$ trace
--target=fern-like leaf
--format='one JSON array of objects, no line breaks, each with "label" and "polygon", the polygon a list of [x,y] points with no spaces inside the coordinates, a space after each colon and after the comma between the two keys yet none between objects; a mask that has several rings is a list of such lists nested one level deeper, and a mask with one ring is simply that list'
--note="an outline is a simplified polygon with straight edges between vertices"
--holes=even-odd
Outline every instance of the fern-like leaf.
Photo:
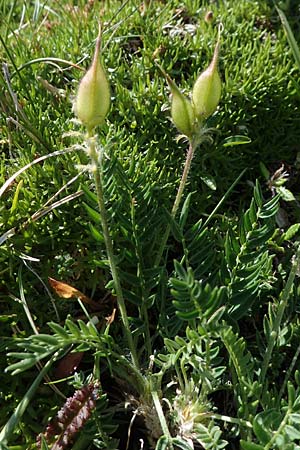
[{"label": "fern-like leaf", "polygon": [[177,261],[174,262],[177,278],[173,277],[170,279],[171,293],[174,299],[173,302],[177,314],[179,318],[185,321],[190,321],[197,318],[197,319],[202,320],[209,317],[224,303],[226,288],[221,286],[212,288],[208,282],[204,283],[203,281],[196,280],[192,269],[190,266],[186,271],[183,266]]},{"label": "fern-like leaf", "polygon": [[278,210],[279,206],[279,195],[275,196],[270,201],[264,202],[258,182],[254,189],[254,197],[251,202],[250,207],[243,216],[238,230],[230,230],[227,234],[225,242],[225,252],[227,267],[227,273],[224,278],[229,278],[228,288],[229,308],[229,314],[237,320],[246,315],[255,301],[258,304],[262,291],[270,288],[270,282],[272,279],[272,257],[269,252],[268,246],[268,242],[275,230],[275,221],[274,217]]},{"label": "fern-like leaf", "polygon": [[[266,410],[256,415],[253,421],[253,429],[259,444],[266,450],[296,449],[300,440],[300,396],[299,387],[296,389],[289,381],[288,386],[288,395],[287,402],[280,408]],[[248,449],[244,446],[242,447],[246,450]]]},{"label": "fern-like leaf", "polygon": [[217,425],[212,422],[207,426],[203,424],[197,424],[194,429],[195,438],[202,446],[206,450],[221,450],[226,447],[228,442],[222,439],[222,433],[220,429]]},{"label": "fern-like leaf", "polygon": [[245,339],[234,333],[231,327],[226,326],[221,331],[220,335],[222,340],[229,355],[230,364],[232,369],[231,372],[234,389],[234,393],[238,406],[238,415],[246,421],[251,413],[255,412],[257,404],[256,401],[260,394],[260,387],[257,382],[253,380],[255,364],[254,358],[248,350]]},{"label": "fern-like leaf", "polygon": [[69,319],[66,320],[67,329],[58,324],[53,322],[49,323],[50,328],[54,331],[53,335],[40,334],[31,336],[27,338],[17,340],[16,346],[24,350],[21,352],[12,352],[8,353],[8,357],[18,360],[18,361],[10,365],[6,370],[11,372],[15,375],[28,369],[44,358],[47,358],[54,353],[59,350],[70,347],[75,346],[74,351],[99,350],[101,349],[104,354],[109,355],[108,344],[110,340],[109,336],[100,335],[92,323],[85,324],[83,321],[79,320],[77,325]]}]

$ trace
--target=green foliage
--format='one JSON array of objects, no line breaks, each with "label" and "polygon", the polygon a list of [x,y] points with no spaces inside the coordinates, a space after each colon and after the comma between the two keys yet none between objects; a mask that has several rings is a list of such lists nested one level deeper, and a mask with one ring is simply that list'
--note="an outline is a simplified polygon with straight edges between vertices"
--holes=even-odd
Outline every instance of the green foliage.
[{"label": "green foliage", "polygon": [[69,346],[76,345],[75,351],[87,351],[93,349],[98,351],[102,351],[105,355],[109,355],[109,336],[100,336],[95,326],[90,322],[86,323],[80,319],[77,325],[69,319],[66,319],[66,329],[55,322],[49,323],[49,327],[53,330],[54,335],[44,334],[34,335],[19,342],[15,342],[16,346],[25,350],[24,352],[10,352],[7,356],[20,360],[20,361],[10,365],[8,369],[14,375],[28,369],[37,363],[42,359],[48,357],[57,351],[65,348]]},{"label": "green foliage", "polygon": [[256,415],[253,421],[253,430],[259,444],[241,441],[242,448],[246,450],[292,449],[296,450],[300,447],[296,444],[299,442],[300,434],[300,417],[299,412],[300,404],[299,387],[295,388],[290,382],[288,388],[288,394],[287,401],[284,401],[280,409],[268,409]]},{"label": "green foliage", "polygon": [[[188,380],[188,375],[200,384],[204,384],[207,389],[212,390],[212,383],[217,383],[217,379],[221,376],[226,367],[220,365],[221,361],[219,354],[220,348],[215,339],[207,333],[204,333],[202,326],[199,326],[198,330],[186,329],[186,339],[178,336],[173,341],[169,339],[165,339],[165,347],[168,354],[159,354],[155,361],[161,368],[161,373],[164,374],[168,370],[173,370],[180,367],[180,371],[183,371],[184,380]],[[185,390],[185,386],[181,384],[181,389]],[[178,382],[181,383],[181,377]]]},{"label": "green foliage", "polygon": [[231,327],[224,328],[221,331],[220,336],[228,353],[229,359],[229,364],[231,368],[232,381],[235,387],[234,390],[235,400],[238,406],[237,413],[239,417],[247,420],[255,413],[260,392],[260,385],[254,380],[255,374],[255,361],[252,355],[247,349],[247,344],[243,337],[240,337],[234,333]]},{"label": "green foliage", "polygon": [[171,293],[175,300],[173,300],[173,304],[176,310],[176,313],[180,319],[187,321],[197,318],[202,320],[211,316],[223,302],[222,301],[225,296],[225,287],[217,288],[212,289],[208,282],[202,283],[195,279],[192,269],[189,267],[187,272],[176,260],[175,262],[175,271],[178,278],[171,278],[170,283],[172,288]]},{"label": "green foliage", "polygon": [[254,197],[251,202],[250,208],[243,214],[238,230],[229,230],[227,234],[225,244],[226,266],[226,279],[228,276],[228,294],[230,307],[229,312],[232,317],[239,319],[246,314],[254,303],[259,304],[261,295],[263,291],[270,289],[270,283],[272,280],[272,257],[268,249],[268,242],[272,236],[275,230],[275,216],[279,207],[279,194],[268,201],[263,201],[262,194],[259,186],[257,183],[254,189]]},{"label": "green foliage", "polygon": [[195,432],[197,436],[196,439],[202,446],[205,449],[221,450],[227,446],[227,441],[221,439],[221,431],[219,427],[215,425],[211,424],[207,427],[201,424],[197,424],[195,428]]}]

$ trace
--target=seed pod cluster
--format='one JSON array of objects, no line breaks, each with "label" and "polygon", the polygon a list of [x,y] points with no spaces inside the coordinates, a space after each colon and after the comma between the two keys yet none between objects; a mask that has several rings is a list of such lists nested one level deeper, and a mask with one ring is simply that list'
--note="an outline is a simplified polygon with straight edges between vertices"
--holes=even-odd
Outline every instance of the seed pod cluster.
[{"label": "seed pod cluster", "polygon": [[166,77],[168,83],[172,94],[171,107],[171,116],[175,125],[180,132],[190,139],[196,133],[199,126],[204,120],[214,113],[219,103],[221,95],[221,81],[218,69],[218,62],[220,42],[220,32],[219,38],[215,48],[213,57],[211,62],[207,69],[202,72],[197,78],[192,90],[192,99],[187,98],[179,89],[175,83],[168,75],[163,72]]}]

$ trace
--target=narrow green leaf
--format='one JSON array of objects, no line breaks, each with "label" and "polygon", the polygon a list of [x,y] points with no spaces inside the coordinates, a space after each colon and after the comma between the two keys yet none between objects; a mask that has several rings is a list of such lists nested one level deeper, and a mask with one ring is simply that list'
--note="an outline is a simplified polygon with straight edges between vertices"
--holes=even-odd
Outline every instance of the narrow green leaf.
[{"label": "narrow green leaf", "polygon": [[58,346],[59,344],[59,340],[55,336],[44,334],[40,334],[33,337],[35,338],[35,339],[38,344],[41,342],[45,343],[46,345],[53,346]]},{"label": "narrow green leaf", "polygon": [[182,450],[193,450],[193,448],[189,445],[187,441],[186,441],[181,438],[173,438],[172,441],[173,445],[175,445],[177,449],[178,448]]},{"label": "narrow green leaf", "polygon": [[292,192],[285,187],[284,186],[280,186],[276,188],[276,192],[279,193],[282,199],[287,202],[295,201],[296,200]]},{"label": "narrow green leaf", "polygon": [[30,353],[26,352],[10,352],[6,355],[9,357],[18,359],[23,360],[28,359],[26,358],[33,356]]},{"label": "narrow green leaf", "polygon": [[186,280],[187,274],[185,270],[181,264],[176,260],[174,260],[174,264],[175,270],[178,275],[182,280]]},{"label": "narrow green leaf", "polygon": [[296,397],[296,392],[295,388],[291,382],[289,381],[287,385],[288,393],[288,402],[291,408],[292,408],[294,403],[295,403]]},{"label": "narrow green leaf", "polygon": [[200,175],[200,179],[212,190],[215,191],[217,189],[217,185],[215,179],[211,176],[207,174],[203,174],[205,175]]},{"label": "narrow green leaf", "polygon": [[41,381],[52,365],[55,358],[55,354],[45,365],[41,370],[34,381],[13,413],[5,425],[2,429],[0,433],[0,444],[6,445],[11,438],[15,429],[20,421],[28,406],[35,393],[38,388]]},{"label": "narrow green leaf", "polygon": [[[222,306],[214,312],[208,320],[207,323],[207,325],[212,325],[212,326],[218,323],[222,317],[226,310],[226,305]],[[224,286],[224,293],[226,288]]]},{"label": "narrow green leaf", "polygon": [[106,269],[110,267],[110,264],[108,259],[98,260],[99,259],[94,259],[93,262],[94,262],[96,266],[101,268]]},{"label": "narrow green leaf", "polygon": [[255,443],[250,442],[242,440],[240,442],[242,450],[264,450],[264,446],[259,445]]},{"label": "narrow green leaf", "polygon": [[167,209],[163,208],[164,210],[165,216],[168,223],[170,227],[172,233],[176,241],[181,242],[183,238],[182,232],[176,220],[175,220]]},{"label": "narrow green leaf", "polygon": [[155,449],[156,450],[168,450],[169,448],[169,441],[167,437],[163,435],[164,436],[161,436],[157,442]]},{"label": "narrow green leaf", "polygon": [[20,373],[30,368],[36,364],[39,359],[38,357],[32,356],[33,357],[28,357],[16,363],[12,364],[5,369],[5,372],[12,372],[12,375],[15,375]]},{"label": "narrow green leaf", "polygon": [[260,161],[259,163],[259,167],[261,171],[261,172],[267,181],[270,179],[270,173],[268,169],[266,167],[264,163]]},{"label": "narrow green leaf", "polygon": [[40,345],[33,343],[30,343],[26,344],[26,350],[31,353],[38,354],[44,353],[45,349],[45,347],[42,343],[42,345]]},{"label": "narrow green leaf", "polygon": [[278,13],[284,29],[291,49],[297,65],[299,70],[300,70],[300,53],[299,48],[293,33],[291,29],[287,19],[283,11],[276,6],[277,11]]},{"label": "narrow green leaf", "polygon": [[84,192],[87,198],[93,203],[97,204],[98,200],[96,194],[89,190],[89,189],[84,183],[83,185],[82,183],[81,188]]},{"label": "narrow green leaf", "polygon": [[90,332],[85,322],[83,322],[80,318],[78,321],[78,324],[82,332],[86,337],[90,337]]},{"label": "narrow green leaf", "polygon": [[296,224],[291,225],[285,233],[283,233],[282,238],[282,240],[289,240],[293,238],[298,232],[300,228],[300,223],[296,223]]},{"label": "narrow green leaf", "polygon": [[81,332],[77,326],[68,318],[65,321],[65,323],[68,328],[74,337],[77,339],[81,337]]},{"label": "narrow green leaf", "polygon": [[133,292],[125,289],[123,289],[123,291],[125,299],[129,301],[135,305],[140,306],[141,306],[142,302],[142,300],[140,296]]},{"label": "narrow green leaf", "polygon": [[97,224],[101,224],[101,217],[99,212],[92,208],[87,204],[84,202],[83,201],[83,206],[84,206],[88,214],[93,221]]},{"label": "narrow green leaf", "polygon": [[68,333],[62,326],[57,323],[53,322],[51,322],[47,324],[52,330],[56,334],[63,338],[64,339],[69,339],[70,337]]},{"label": "narrow green leaf", "polygon": [[104,238],[102,233],[100,233],[100,232],[93,224],[89,223],[89,227],[91,232],[92,237],[98,242],[104,242]]},{"label": "narrow green leaf", "polygon": [[289,438],[289,439],[294,440],[300,440],[300,431],[298,430],[294,427],[290,425],[286,425],[285,427],[285,431],[287,434]]},{"label": "narrow green leaf", "polygon": [[94,324],[89,321],[87,324],[88,330],[89,328],[90,335],[95,337],[98,338],[99,336],[99,335],[96,328]]},{"label": "narrow green leaf", "polygon": [[19,195],[23,185],[23,180],[20,180],[18,184],[13,198],[12,205],[10,211],[11,215],[17,208],[19,197]]},{"label": "narrow green leaf", "polygon": [[179,221],[179,226],[182,232],[184,228],[188,215],[192,193],[189,193],[186,198],[183,205],[180,216]]},{"label": "narrow green leaf", "polygon": [[173,297],[177,300],[179,300],[180,304],[179,306],[182,310],[186,310],[187,308],[186,303],[188,303],[190,297],[188,288],[186,287],[187,288],[183,291],[179,291],[174,289],[171,289],[171,293]]},{"label": "narrow green leaf", "polygon": [[43,434],[41,434],[41,450],[49,450],[49,448]]},{"label": "narrow green leaf", "polygon": [[265,203],[261,209],[261,210],[258,215],[260,219],[261,218],[264,219],[269,218],[273,216],[277,213],[279,205],[279,201],[280,197],[278,194],[270,200],[266,203]]},{"label": "narrow green leaf", "polygon": [[247,144],[251,143],[251,139],[247,136],[241,135],[234,135],[236,136],[231,136],[227,138],[223,141],[223,146],[225,147],[241,145]]},{"label": "narrow green leaf", "polygon": [[171,278],[170,281],[171,286],[172,284],[173,289],[175,289],[179,291],[184,292],[186,291],[187,287],[186,281],[180,280],[176,278]]},{"label": "narrow green leaf", "polygon": [[254,188],[254,198],[256,203],[258,207],[261,207],[263,203],[262,192],[261,193],[261,188],[259,184],[258,179]]},{"label": "narrow green leaf", "polygon": [[[189,321],[195,319],[199,317],[199,311],[195,310],[187,312],[176,310],[176,315],[181,319],[185,321]],[[174,306],[177,308],[179,308],[180,304],[181,303],[175,302],[173,302]]]},{"label": "narrow green leaf", "polygon": [[300,413],[291,413],[289,417],[290,421],[299,425],[300,425]]},{"label": "narrow green leaf", "polygon": [[280,412],[274,409],[270,409],[272,410],[267,410],[260,413],[254,418],[253,423],[253,430],[255,434],[262,444],[266,445],[272,439],[273,430],[275,430],[279,427],[281,420],[281,416]]}]

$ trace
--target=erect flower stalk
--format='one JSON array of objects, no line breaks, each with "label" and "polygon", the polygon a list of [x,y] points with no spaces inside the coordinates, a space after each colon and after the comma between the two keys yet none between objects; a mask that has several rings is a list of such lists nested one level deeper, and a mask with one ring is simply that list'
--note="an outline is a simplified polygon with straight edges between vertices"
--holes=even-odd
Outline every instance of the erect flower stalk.
[{"label": "erect flower stalk", "polygon": [[[184,190],[186,184],[192,161],[197,144],[192,141],[190,141],[188,150],[182,175],[180,183],[178,188],[176,197],[171,211],[171,215],[173,219],[175,219],[178,209],[180,205]],[[160,247],[154,264],[156,268],[160,263],[164,250],[168,240],[171,228],[170,224],[168,224],[162,239]]]},{"label": "erect flower stalk", "polygon": [[80,82],[75,102],[75,111],[77,116],[87,130],[87,152],[91,160],[91,171],[94,177],[97,198],[106,250],[114,285],[118,306],[123,324],[124,333],[131,355],[135,368],[139,368],[139,364],[136,350],[131,332],[121,284],[113,250],[113,245],[109,230],[103,190],[102,169],[103,148],[98,149],[96,143],[95,128],[103,124],[109,109],[110,103],[110,89],[108,80],[100,61],[101,35],[101,29],[99,26],[99,33],[97,39],[92,65]]},{"label": "erect flower stalk", "polygon": [[100,149],[100,156],[96,147],[95,136],[88,136],[88,152],[92,161],[92,165],[91,170],[94,177],[99,211],[100,215],[103,234],[108,259],[114,284],[114,287],[116,294],[118,306],[123,324],[125,337],[126,338],[131,355],[133,363],[136,368],[139,368],[138,358],[130,329],[126,307],[117,267],[113,250],[113,243],[109,232],[107,214],[104,198],[102,174],[102,165],[103,149]]},{"label": "erect flower stalk", "polygon": [[[180,205],[196,147],[203,140],[204,120],[208,118],[216,109],[220,100],[221,92],[221,80],[218,71],[218,62],[220,43],[220,36],[224,26],[220,23],[218,31],[218,38],[213,57],[211,62],[207,69],[199,75],[192,89],[192,100],[183,95],[173,80],[164,71],[159,64],[156,63],[165,77],[169,85],[172,94],[171,107],[171,115],[173,122],[177,128],[189,141],[189,145],[182,175],[175,200],[171,212],[172,219],[175,219],[177,213]],[[171,227],[168,223],[155,261],[155,268],[159,265],[170,233]]]}]

